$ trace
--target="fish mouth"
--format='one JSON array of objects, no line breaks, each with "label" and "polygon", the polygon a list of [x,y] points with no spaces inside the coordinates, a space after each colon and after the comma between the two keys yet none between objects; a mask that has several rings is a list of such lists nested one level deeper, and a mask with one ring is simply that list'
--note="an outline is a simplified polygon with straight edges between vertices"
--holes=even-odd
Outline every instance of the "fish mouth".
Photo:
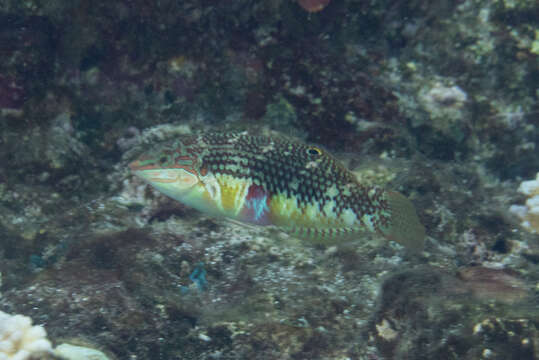
[{"label": "fish mouth", "polygon": [[131,162],[130,161],[129,166],[128,164],[130,170],[135,171],[140,170],[140,161],[138,160],[136,160]]},{"label": "fish mouth", "polygon": [[137,160],[134,161],[129,163],[128,166],[131,169],[129,170],[135,171],[139,169],[140,167],[140,162]]},{"label": "fish mouth", "polygon": [[150,165],[146,164],[142,161],[140,160],[136,160],[129,163],[128,166],[130,170],[135,172],[138,171],[145,170],[154,169],[157,167]]}]

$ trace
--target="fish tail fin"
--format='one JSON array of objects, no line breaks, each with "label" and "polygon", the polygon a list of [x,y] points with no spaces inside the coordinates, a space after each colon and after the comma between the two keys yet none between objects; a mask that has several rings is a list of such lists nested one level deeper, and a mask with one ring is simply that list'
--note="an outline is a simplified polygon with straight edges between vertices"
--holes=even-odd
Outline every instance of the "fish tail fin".
[{"label": "fish tail fin", "polygon": [[395,241],[404,246],[414,251],[420,251],[424,248],[425,229],[420,222],[413,205],[411,201],[400,193],[392,191],[387,191],[386,193],[388,204],[391,214],[389,227],[381,229],[384,236],[389,239]]}]

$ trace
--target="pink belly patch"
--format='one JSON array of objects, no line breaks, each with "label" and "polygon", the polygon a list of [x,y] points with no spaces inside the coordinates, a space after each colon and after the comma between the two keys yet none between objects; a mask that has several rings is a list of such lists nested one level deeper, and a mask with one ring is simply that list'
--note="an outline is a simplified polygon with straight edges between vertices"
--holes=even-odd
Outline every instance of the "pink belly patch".
[{"label": "pink belly patch", "polygon": [[270,195],[263,187],[256,185],[251,185],[246,196],[243,208],[241,214],[241,220],[247,222],[259,225],[271,225],[271,221],[269,216],[270,212],[269,205]]}]

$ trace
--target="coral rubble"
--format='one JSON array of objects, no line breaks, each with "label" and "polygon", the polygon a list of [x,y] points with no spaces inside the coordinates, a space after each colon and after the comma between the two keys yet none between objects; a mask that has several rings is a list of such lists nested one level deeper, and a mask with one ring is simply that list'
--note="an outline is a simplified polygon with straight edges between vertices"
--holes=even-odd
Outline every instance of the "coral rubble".
[{"label": "coral rubble", "polygon": [[518,189],[519,192],[527,196],[526,202],[524,206],[520,205],[513,205],[510,207],[510,211],[518,216],[522,222],[521,225],[528,230],[534,233],[539,232],[539,173],[537,173],[536,179],[522,182]]},{"label": "coral rubble", "polygon": [[28,317],[20,315],[10,315],[0,311],[0,359],[5,360],[26,360],[34,354],[52,351],[51,343],[47,338],[46,330],[41,326],[37,325],[32,326],[32,320]]},{"label": "coral rubble", "polygon": [[[29,315],[35,323],[46,324],[48,339],[56,344],[75,337],[118,359],[454,359],[535,359],[539,357],[537,291],[539,255],[537,204],[537,179],[529,181],[539,169],[538,93],[539,4],[536,0],[390,1],[267,0],[199,1],[88,0],[70,1],[6,0],[0,2],[0,306],[4,312]],[[156,143],[184,134],[211,131],[276,131],[325,148],[353,170],[361,183],[397,190],[412,200],[427,231],[425,251],[415,254],[367,233],[339,242],[310,244],[272,229],[248,228],[206,215],[164,197],[133,178],[126,165]],[[0,339],[0,352],[14,349],[16,336]],[[0,322],[0,329],[7,329],[11,316]]]}]

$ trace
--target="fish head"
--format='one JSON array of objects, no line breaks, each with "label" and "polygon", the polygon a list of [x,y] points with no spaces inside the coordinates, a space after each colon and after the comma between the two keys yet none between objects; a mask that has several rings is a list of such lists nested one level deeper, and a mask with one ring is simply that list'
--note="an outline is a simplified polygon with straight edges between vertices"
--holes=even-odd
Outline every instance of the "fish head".
[{"label": "fish head", "polygon": [[143,154],[137,159],[129,164],[129,168],[134,174],[166,195],[181,201],[187,196],[197,189],[201,184],[200,175],[201,177],[199,154],[191,148],[186,147],[184,143],[178,141],[161,145]]}]

